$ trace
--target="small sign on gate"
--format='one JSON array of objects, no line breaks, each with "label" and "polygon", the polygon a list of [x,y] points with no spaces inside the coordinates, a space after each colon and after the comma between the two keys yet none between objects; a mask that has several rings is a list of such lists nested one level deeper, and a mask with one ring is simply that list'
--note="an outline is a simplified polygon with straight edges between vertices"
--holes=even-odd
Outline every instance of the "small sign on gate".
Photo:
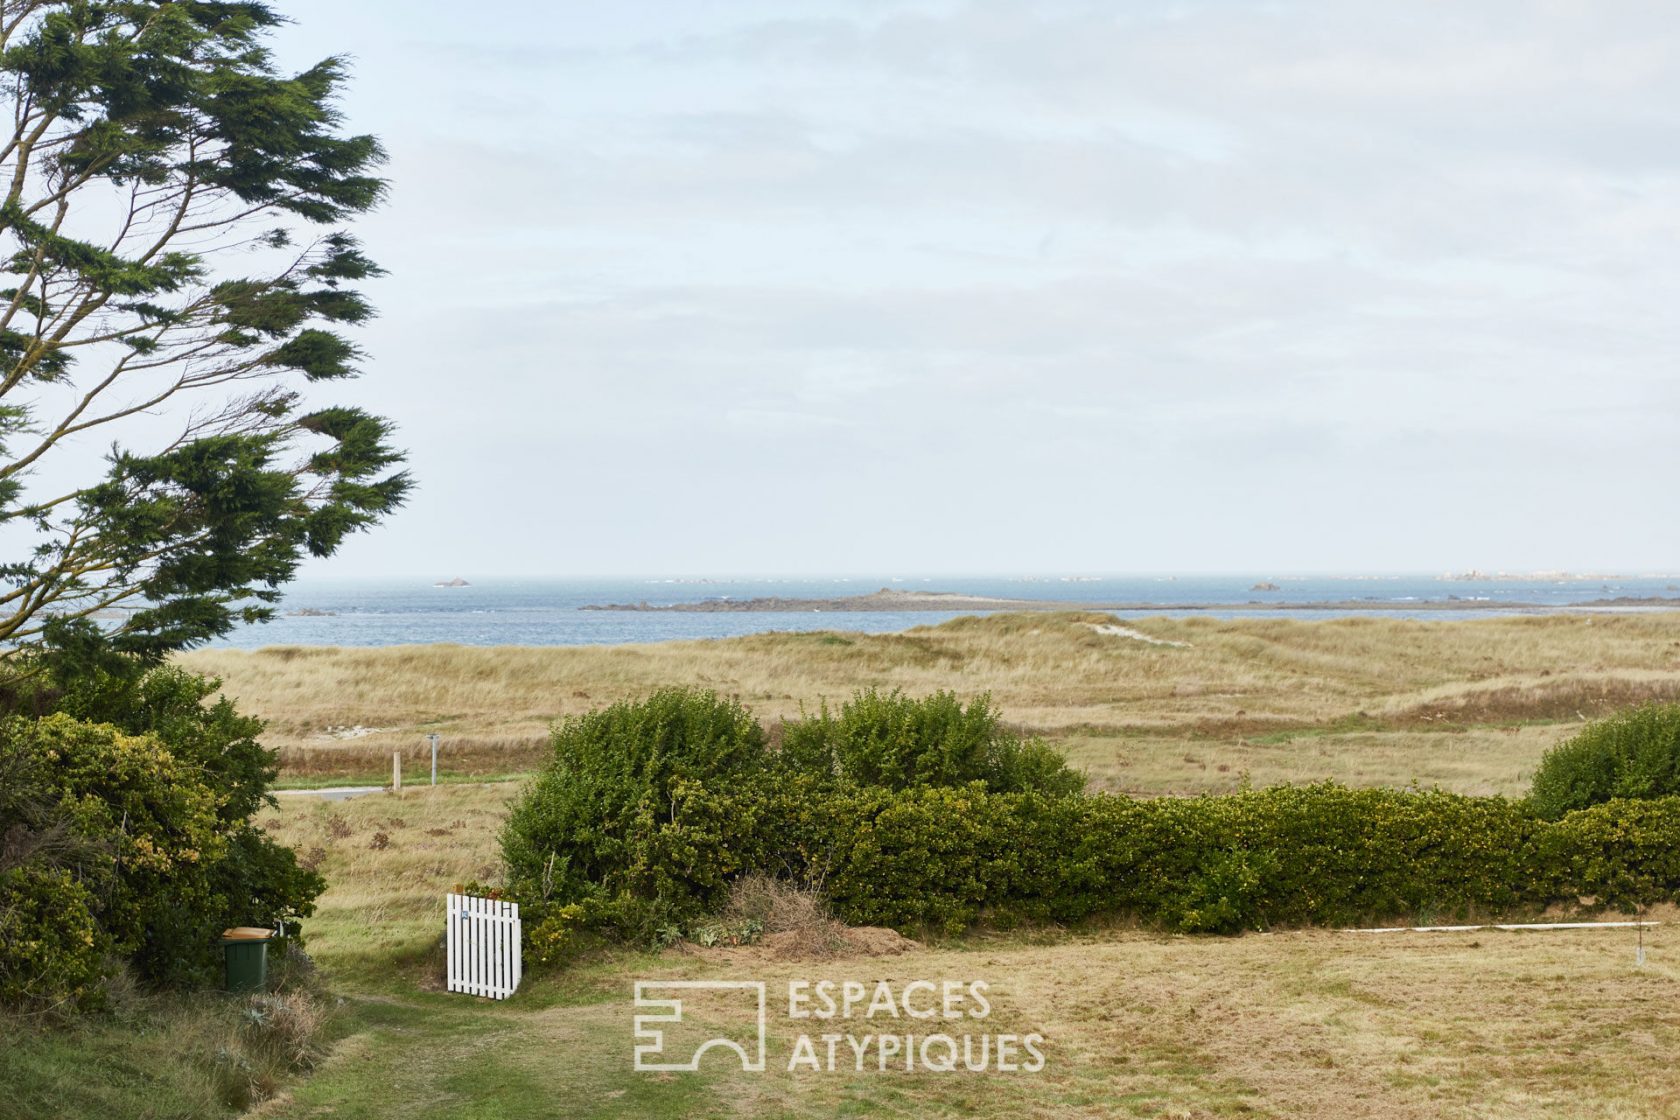
[{"label": "small sign on gate", "polygon": [[521,978],[522,925],[517,904],[501,900],[451,893],[446,896],[447,990],[504,1000],[518,989]]}]

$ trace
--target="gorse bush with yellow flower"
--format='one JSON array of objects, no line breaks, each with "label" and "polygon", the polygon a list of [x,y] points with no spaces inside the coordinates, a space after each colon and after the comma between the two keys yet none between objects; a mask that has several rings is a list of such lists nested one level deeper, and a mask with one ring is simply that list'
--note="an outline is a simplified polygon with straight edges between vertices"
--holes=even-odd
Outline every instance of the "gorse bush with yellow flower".
[{"label": "gorse bush with yellow flower", "polygon": [[228,926],[291,923],[309,913],[324,883],[250,822],[274,776],[273,756],[254,739],[261,723],[240,716],[224,701],[206,705],[217,684],[171,668],[34,678],[31,691],[11,696],[13,714],[0,719],[0,1002],[38,1006],[89,1006],[99,1003],[102,978],[123,967],[153,986],[195,986],[215,981],[220,963],[219,932]]}]

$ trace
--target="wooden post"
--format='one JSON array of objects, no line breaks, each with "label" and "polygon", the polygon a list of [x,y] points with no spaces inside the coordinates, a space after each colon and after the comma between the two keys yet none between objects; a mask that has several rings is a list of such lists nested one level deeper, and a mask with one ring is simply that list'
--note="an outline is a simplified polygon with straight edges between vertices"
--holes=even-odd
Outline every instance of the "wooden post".
[{"label": "wooden post", "polygon": [[402,784],[401,771],[401,750],[393,750],[392,789],[392,793],[400,793]]}]

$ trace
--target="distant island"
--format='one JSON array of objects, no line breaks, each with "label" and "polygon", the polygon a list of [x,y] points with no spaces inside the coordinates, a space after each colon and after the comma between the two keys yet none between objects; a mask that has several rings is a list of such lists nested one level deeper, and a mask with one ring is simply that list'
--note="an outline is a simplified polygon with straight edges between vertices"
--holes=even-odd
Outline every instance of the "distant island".
[{"label": "distant island", "polygon": [[1503,570],[1488,572],[1473,568],[1462,572],[1447,572],[1436,578],[1442,581],[1475,582],[1508,581],[1537,582],[1604,582],[1629,578],[1625,575],[1609,573],[1575,573],[1564,570],[1545,570],[1526,572],[1509,572]]},{"label": "distant island", "polygon": [[471,585],[464,579],[458,576],[448,580],[441,580],[434,583],[433,587],[450,588],[466,587]]},{"label": "distant island", "polygon": [[775,596],[746,599],[715,598],[695,602],[655,605],[649,603],[586,605],[578,609],[589,611],[678,612],[756,612],[875,611],[879,612],[908,611],[1067,609],[1067,605],[1035,600],[1021,600],[932,591],[905,591],[883,588],[878,591],[862,595],[826,598],[787,598]]},{"label": "distant island", "polygon": [[[906,591],[883,588],[875,592],[853,596],[814,598],[760,597],[745,599],[719,598],[667,604],[634,603],[592,604],[577,608],[586,611],[706,613],[941,612],[970,611],[1122,611],[1174,613],[1208,611],[1279,610],[1304,611],[1394,611],[1465,610],[1464,600],[1395,601],[1375,598],[1321,602],[1167,603],[1105,601],[1101,602],[1002,598],[933,591]],[[1519,602],[1476,601],[1473,609],[1548,612],[1576,609],[1680,609],[1680,598],[1644,597],[1618,597],[1562,606]]]}]

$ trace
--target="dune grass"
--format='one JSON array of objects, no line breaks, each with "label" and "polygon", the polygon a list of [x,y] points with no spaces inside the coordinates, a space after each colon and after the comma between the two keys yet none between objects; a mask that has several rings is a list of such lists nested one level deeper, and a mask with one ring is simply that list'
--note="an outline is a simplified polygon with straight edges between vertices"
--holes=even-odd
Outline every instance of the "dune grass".
[{"label": "dune grass", "polygon": [[404,751],[409,779],[430,762],[424,734],[443,735],[443,772],[464,778],[520,773],[539,765],[548,726],[558,718],[671,684],[695,685],[738,696],[769,722],[870,687],[992,693],[1006,718],[1061,745],[1099,788],[1146,794],[1225,790],[1246,779],[1258,785],[1333,777],[1357,784],[1406,785],[1415,779],[1468,793],[1518,792],[1543,751],[1588,719],[1642,700],[1680,697],[1680,614],[1504,616],[1471,622],[1369,617],[1326,620],[1151,618],[1124,623],[1164,645],[1101,631],[1116,620],[1101,614],[1035,614],[966,618],[890,636],[818,632],[641,646],[522,648],[415,646],[362,649],[287,647],[251,651],[207,650],[184,656],[184,665],[223,678],[225,691],[269,723],[268,741],[282,751],[285,780],[386,780],[393,748]]},{"label": "dune grass", "polygon": [[501,873],[497,836],[509,801],[520,790],[519,782],[412,787],[399,794],[376,794],[335,803],[307,796],[283,798],[279,809],[266,811],[258,822],[324,874],[331,886],[304,930],[311,954],[331,963],[337,977],[375,983],[388,976],[393,961],[417,963],[437,949],[444,893],[470,881],[496,881]]}]

